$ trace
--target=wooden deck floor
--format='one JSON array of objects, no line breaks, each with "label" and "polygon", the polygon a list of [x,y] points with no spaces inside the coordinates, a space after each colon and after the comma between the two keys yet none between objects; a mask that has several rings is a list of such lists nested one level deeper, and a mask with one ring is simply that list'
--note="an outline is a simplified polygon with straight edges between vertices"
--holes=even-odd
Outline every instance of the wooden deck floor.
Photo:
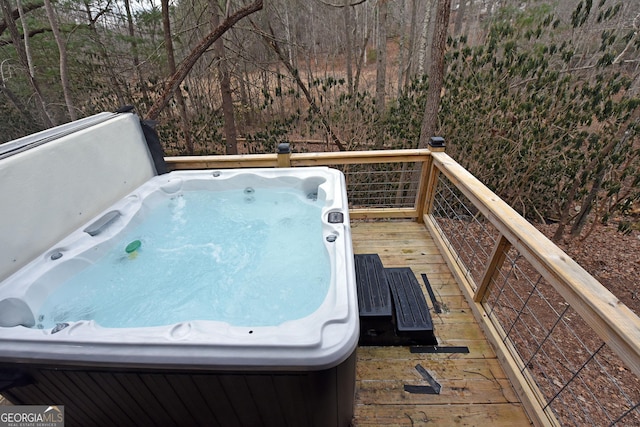
[{"label": "wooden deck floor", "polygon": [[[427,301],[432,310],[435,332],[440,346],[460,346],[469,348],[469,353],[412,354],[409,347],[360,347],[358,351],[355,426],[419,426],[428,425],[485,426],[528,426],[530,422],[499,363],[493,350],[476,322],[466,301],[431,237],[422,224],[408,222],[356,222],[352,224],[354,253],[378,253],[385,267],[411,267],[422,285],[421,273],[426,273],[436,296],[443,308],[443,314],[436,314],[426,292]],[[421,364],[442,387],[440,395],[411,393],[404,391],[404,385],[429,385],[415,368]]]}]

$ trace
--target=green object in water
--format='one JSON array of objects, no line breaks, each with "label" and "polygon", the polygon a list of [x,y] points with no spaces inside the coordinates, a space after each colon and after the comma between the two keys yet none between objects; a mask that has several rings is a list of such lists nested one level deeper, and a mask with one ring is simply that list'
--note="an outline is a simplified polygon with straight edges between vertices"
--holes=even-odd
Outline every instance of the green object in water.
[{"label": "green object in water", "polygon": [[140,248],[141,244],[141,241],[139,240],[135,240],[133,241],[127,245],[126,250],[125,248],[126,253],[130,253],[129,254],[135,251]]}]

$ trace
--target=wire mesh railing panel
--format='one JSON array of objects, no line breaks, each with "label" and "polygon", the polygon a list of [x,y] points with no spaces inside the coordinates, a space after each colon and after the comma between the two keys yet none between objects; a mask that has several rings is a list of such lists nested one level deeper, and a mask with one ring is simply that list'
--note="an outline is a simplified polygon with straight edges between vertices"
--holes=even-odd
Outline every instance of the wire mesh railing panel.
[{"label": "wire mesh railing panel", "polygon": [[440,175],[435,194],[432,214],[435,221],[445,234],[453,252],[459,258],[458,263],[472,280],[472,283],[479,284],[490,256],[498,238],[499,234],[495,227],[486,220],[471,203],[454,185],[441,175]]},{"label": "wire mesh railing panel", "polygon": [[[497,329],[506,348],[510,350],[524,377],[532,380],[541,405],[545,410],[550,410],[562,425],[640,425],[640,381],[532,264],[514,248],[509,246],[501,253],[494,256],[504,258],[503,263],[496,269],[482,298],[481,303],[490,320]],[[446,177],[440,175],[432,217],[468,279],[477,288],[486,269],[499,234]]]},{"label": "wire mesh railing panel", "polygon": [[523,373],[534,380],[543,397],[543,406],[550,408],[563,425],[612,425],[619,422],[623,425],[638,421],[639,412],[633,409],[640,400],[640,391],[636,377],[626,370],[622,361],[614,354],[565,300],[528,262],[512,248],[508,253],[501,269],[495,276],[482,302],[490,318],[504,332],[503,341],[516,351]]},{"label": "wire mesh railing panel", "polygon": [[399,162],[397,163],[383,163],[353,164],[334,166],[344,172],[347,185],[347,192],[350,208],[354,209],[361,208],[415,208],[421,173],[422,162]]}]

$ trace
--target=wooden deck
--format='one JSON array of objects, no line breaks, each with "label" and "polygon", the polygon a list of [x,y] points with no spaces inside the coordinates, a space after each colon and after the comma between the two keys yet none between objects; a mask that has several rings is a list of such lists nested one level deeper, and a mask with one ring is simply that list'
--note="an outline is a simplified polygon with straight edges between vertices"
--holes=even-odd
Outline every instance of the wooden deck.
[{"label": "wooden deck", "polygon": [[[446,425],[467,426],[525,426],[531,424],[522,406],[492,349],[475,320],[465,299],[427,230],[417,222],[352,222],[354,253],[378,253],[385,267],[411,267],[422,285],[421,274],[426,272],[436,297],[443,307],[443,314],[436,314],[425,288],[425,295],[432,310],[435,332],[440,346],[468,347],[470,353],[413,354],[408,347],[360,347],[358,351],[355,426],[401,426]],[[415,368],[421,365],[442,387],[440,395],[404,392],[404,385],[429,385]]]}]

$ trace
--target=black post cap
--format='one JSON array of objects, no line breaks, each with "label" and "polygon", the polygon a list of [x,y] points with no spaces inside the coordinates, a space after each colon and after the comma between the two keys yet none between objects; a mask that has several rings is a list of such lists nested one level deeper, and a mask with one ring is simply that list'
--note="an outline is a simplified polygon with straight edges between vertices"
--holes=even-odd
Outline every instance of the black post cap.
[{"label": "black post cap", "polygon": [[281,143],[280,143],[277,148],[277,154],[289,154],[291,153],[290,144],[288,143],[283,143],[285,142]]},{"label": "black post cap", "polygon": [[429,146],[436,148],[440,148],[445,147],[445,141],[443,137],[435,136],[433,137],[431,137],[429,142]]}]

